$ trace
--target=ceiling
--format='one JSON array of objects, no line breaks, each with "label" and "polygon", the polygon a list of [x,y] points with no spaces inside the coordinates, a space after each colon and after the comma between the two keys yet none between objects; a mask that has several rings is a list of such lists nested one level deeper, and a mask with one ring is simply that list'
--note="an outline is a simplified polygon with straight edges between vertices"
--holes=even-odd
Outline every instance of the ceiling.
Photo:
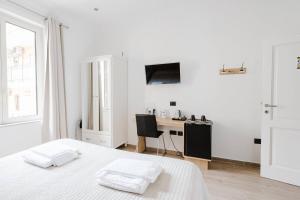
[{"label": "ceiling", "polygon": [[[29,0],[11,0],[13,1],[42,13],[45,15],[59,15],[59,13],[66,13],[71,16],[76,16],[87,19],[97,22],[104,22],[121,21],[130,18],[135,18],[144,14],[147,12],[152,12],[159,9],[162,9],[166,6],[171,5],[167,3],[177,0]],[[97,8],[100,10],[96,12],[92,9]]]},{"label": "ceiling", "polygon": [[[280,9],[290,9],[292,5],[299,5],[294,7],[295,10],[300,8],[299,0],[253,0],[238,4],[241,7],[236,7],[237,0],[164,0],[11,0],[42,13],[45,15],[52,15],[58,17],[66,15],[72,20],[76,15],[77,19],[82,19],[91,23],[104,24],[102,23],[129,26],[133,24],[143,24],[147,18],[156,18],[158,23],[165,18],[171,18],[175,20],[180,20],[185,17],[189,16],[188,19],[199,18],[198,21],[205,20],[206,15],[219,16],[223,13],[230,16],[233,21],[241,15],[249,14],[249,19],[256,18],[260,18],[259,21],[273,16],[264,16],[264,9],[270,9],[276,13],[280,13]],[[98,12],[93,11],[94,8],[99,8]]]}]

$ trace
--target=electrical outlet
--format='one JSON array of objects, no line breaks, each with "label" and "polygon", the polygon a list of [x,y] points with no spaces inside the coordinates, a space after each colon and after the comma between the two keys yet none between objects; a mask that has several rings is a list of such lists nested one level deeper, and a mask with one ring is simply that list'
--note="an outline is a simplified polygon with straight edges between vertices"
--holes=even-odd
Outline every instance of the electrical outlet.
[{"label": "electrical outlet", "polygon": [[182,131],[178,131],[178,136],[183,136],[183,132]]},{"label": "electrical outlet", "polygon": [[176,106],[176,101],[170,101],[170,106]]},{"label": "electrical outlet", "polygon": [[177,135],[177,131],[173,130],[168,131],[170,132],[170,135]]},{"label": "electrical outlet", "polygon": [[259,138],[254,138],[254,144],[261,144],[261,139]]}]

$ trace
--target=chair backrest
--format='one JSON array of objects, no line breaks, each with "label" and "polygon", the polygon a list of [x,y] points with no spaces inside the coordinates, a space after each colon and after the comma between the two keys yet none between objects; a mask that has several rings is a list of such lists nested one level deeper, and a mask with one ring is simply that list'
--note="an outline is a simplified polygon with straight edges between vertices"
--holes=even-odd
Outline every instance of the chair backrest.
[{"label": "chair backrest", "polygon": [[159,137],[158,131],[157,128],[157,124],[155,115],[141,114],[136,114],[137,132],[138,136],[152,137],[156,138]]}]

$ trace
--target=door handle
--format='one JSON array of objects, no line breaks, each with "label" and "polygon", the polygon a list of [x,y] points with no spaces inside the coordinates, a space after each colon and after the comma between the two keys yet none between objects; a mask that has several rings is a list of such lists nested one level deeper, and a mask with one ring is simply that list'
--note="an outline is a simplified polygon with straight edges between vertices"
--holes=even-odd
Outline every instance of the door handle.
[{"label": "door handle", "polygon": [[264,106],[267,108],[275,108],[279,106],[275,105],[265,104]]}]

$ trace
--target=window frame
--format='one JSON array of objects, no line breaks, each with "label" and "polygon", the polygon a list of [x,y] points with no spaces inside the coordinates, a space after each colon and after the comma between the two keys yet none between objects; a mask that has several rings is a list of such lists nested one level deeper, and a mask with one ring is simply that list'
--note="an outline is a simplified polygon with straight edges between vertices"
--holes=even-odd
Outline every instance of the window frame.
[{"label": "window frame", "polygon": [[[44,83],[43,85],[44,75],[44,50],[43,46],[44,42],[43,34],[44,32],[44,28],[40,26],[36,25],[30,23],[12,16],[10,16],[0,12],[0,75],[1,79],[0,84],[0,125],[27,122],[41,120],[42,116],[42,98],[43,94],[42,94]],[[9,118],[8,115],[8,101],[7,103],[8,98],[7,77],[7,60],[6,37],[6,22],[11,24],[34,32],[35,34],[35,53],[36,81],[36,96],[37,100],[36,105],[36,115]]]}]

